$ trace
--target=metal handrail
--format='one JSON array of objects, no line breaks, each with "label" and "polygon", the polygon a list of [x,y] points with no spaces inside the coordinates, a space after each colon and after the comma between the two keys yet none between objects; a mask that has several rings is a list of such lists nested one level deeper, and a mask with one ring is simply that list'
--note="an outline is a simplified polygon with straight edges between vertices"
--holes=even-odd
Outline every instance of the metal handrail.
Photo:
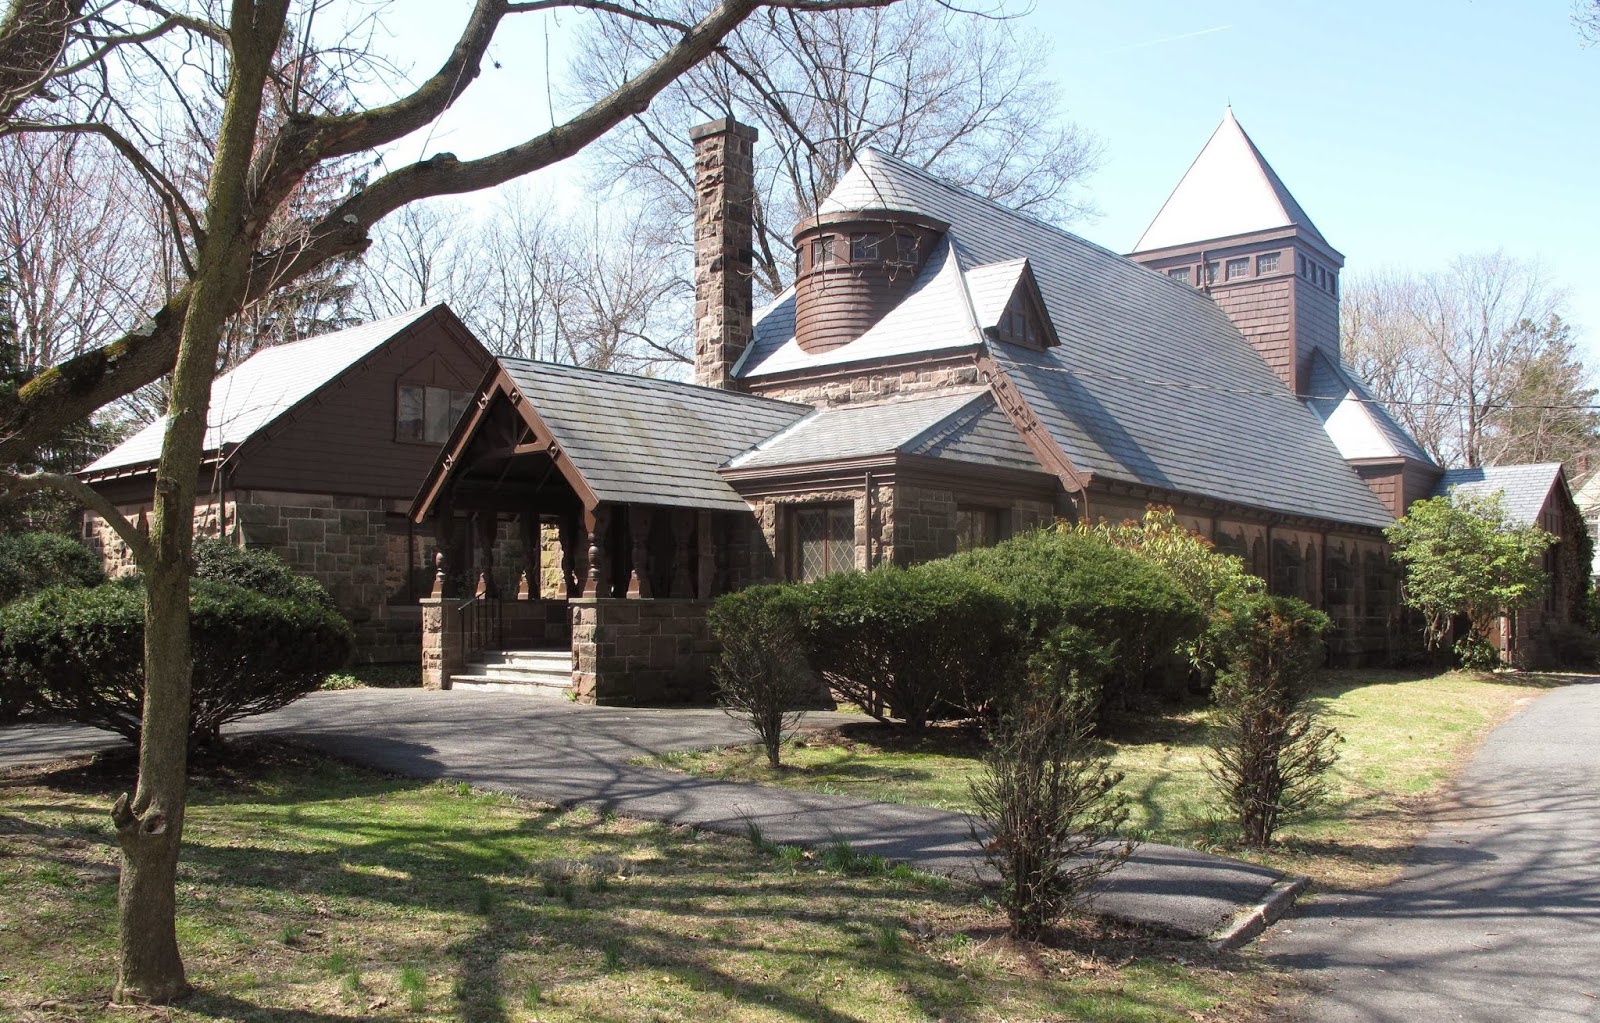
[{"label": "metal handrail", "polygon": [[474,594],[461,601],[456,608],[458,623],[463,637],[464,655],[470,657],[489,649],[502,647],[504,642],[504,625],[503,612],[500,597],[483,594]]}]

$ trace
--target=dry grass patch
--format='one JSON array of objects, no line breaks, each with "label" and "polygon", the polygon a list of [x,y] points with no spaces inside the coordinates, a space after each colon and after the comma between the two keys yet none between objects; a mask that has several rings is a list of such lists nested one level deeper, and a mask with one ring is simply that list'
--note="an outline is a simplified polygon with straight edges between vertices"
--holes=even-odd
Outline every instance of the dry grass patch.
[{"label": "dry grass patch", "polygon": [[230,761],[197,767],[179,885],[180,937],[197,996],[171,1009],[113,1010],[105,1007],[114,968],[115,854],[105,808],[127,782],[126,754],[0,774],[0,1018],[23,1020],[223,1020],[318,1023],[364,1020],[727,1021],[1252,1020],[1275,1001],[1278,978],[1234,957],[1216,957],[1133,930],[1099,932],[1087,922],[1068,926],[1054,948],[1018,947],[1003,940],[1003,919],[971,890],[901,870],[843,868],[840,855],[795,853],[695,831],[548,807],[455,785],[397,780],[260,741],[234,746]]},{"label": "dry grass patch", "polygon": [[[1200,706],[1182,706],[1116,722],[1113,732],[1114,767],[1126,776],[1119,790],[1131,800],[1130,833],[1144,839],[1238,855],[1315,877],[1323,888],[1359,888],[1384,883],[1398,873],[1446,783],[1490,728],[1543,691],[1567,682],[1571,675],[1438,673],[1369,670],[1325,672],[1316,697],[1327,718],[1345,737],[1326,804],[1312,817],[1283,828],[1274,849],[1266,854],[1242,854],[1233,846],[1234,828],[1218,819],[1204,766],[1206,710]],[[648,763],[703,775],[970,812],[969,783],[979,769],[980,739],[970,728],[933,728],[919,737],[872,721],[804,735],[784,750],[785,768],[774,773],[749,746],[665,755]]]}]

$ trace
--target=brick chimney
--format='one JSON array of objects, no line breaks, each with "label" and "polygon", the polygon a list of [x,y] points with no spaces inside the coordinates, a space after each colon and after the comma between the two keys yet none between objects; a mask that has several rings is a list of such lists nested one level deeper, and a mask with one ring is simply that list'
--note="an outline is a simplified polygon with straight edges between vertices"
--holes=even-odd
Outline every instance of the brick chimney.
[{"label": "brick chimney", "polygon": [[752,282],[754,178],[753,150],[758,131],[729,117],[695,127],[689,131],[695,148],[696,195],[694,284],[696,302],[695,383],[727,389],[738,389],[731,372],[752,338]]}]

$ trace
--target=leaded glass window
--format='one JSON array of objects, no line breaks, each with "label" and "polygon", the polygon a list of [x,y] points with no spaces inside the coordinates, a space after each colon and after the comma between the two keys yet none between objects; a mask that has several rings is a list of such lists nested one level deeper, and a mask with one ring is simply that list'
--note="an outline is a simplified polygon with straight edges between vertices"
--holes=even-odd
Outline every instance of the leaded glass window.
[{"label": "leaded glass window", "polygon": [[854,511],[849,503],[796,507],[792,513],[793,537],[793,560],[791,574],[802,581],[811,581],[833,573],[855,568]]}]

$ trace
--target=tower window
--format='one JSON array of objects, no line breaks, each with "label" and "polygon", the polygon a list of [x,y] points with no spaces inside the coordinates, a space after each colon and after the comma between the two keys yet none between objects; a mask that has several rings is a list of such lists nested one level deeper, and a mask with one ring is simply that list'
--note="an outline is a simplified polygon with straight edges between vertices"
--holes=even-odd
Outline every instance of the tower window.
[{"label": "tower window", "polygon": [[1192,285],[1193,281],[1193,276],[1192,269],[1188,267],[1180,267],[1167,270],[1167,275],[1172,279],[1187,285]]},{"label": "tower window", "polygon": [[811,248],[811,259],[813,267],[834,262],[834,236],[823,236],[813,240]]},{"label": "tower window", "polygon": [[1280,253],[1275,252],[1261,255],[1257,257],[1257,274],[1262,275],[1277,272],[1279,265]]},{"label": "tower window", "polygon": [[874,261],[879,259],[882,245],[882,235],[875,233],[859,233],[851,235],[851,253],[850,257],[852,261]]},{"label": "tower window", "polygon": [[1250,259],[1246,258],[1228,259],[1226,266],[1226,280],[1234,280],[1247,277],[1249,273]]},{"label": "tower window", "polygon": [[1219,271],[1219,264],[1213,261],[1205,264],[1204,271],[1204,284],[1209,285],[1216,283]]},{"label": "tower window", "polygon": [[917,251],[918,247],[916,237],[908,232],[900,231],[895,233],[893,237],[894,243],[893,261],[900,264],[915,265],[917,258]]}]

